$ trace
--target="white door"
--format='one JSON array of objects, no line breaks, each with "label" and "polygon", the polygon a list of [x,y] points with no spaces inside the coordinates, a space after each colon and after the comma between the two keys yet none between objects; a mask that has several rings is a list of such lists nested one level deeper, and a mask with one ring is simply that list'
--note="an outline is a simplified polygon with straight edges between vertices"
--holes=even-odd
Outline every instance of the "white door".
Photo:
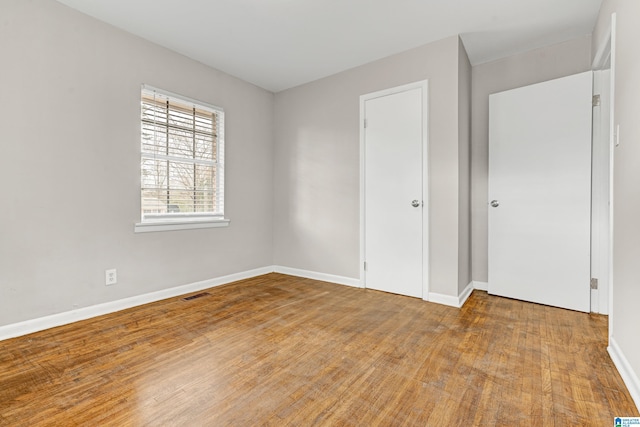
[{"label": "white door", "polygon": [[364,229],[365,287],[415,297],[423,297],[423,209],[423,149],[426,131],[423,127],[425,122],[426,84],[419,84],[381,93],[362,96],[361,106],[365,119],[363,144],[364,170]]},{"label": "white door", "polygon": [[489,169],[489,293],[538,303],[588,312],[590,308],[590,229],[592,72],[580,74],[490,95]]}]

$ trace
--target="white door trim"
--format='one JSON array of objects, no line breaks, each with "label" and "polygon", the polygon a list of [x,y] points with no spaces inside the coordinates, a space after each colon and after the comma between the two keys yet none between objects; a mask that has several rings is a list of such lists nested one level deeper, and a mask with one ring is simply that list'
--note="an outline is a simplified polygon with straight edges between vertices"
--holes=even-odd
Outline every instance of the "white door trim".
[{"label": "white door trim", "polygon": [[608,61],[610,66],[609,93],[609,142],[610,146],[609,167],[609,232],[608,236],[609,240],[608,269],[608,310],[609,342],[611,343],[613,339],[613,324],[614,320],[613,303],[613,289],[614,285],[613,268],[613,263],[614,201],[614,193],[613,189],[614,183],[613,177],[614,173],[614,151],[618,144],[618,133],[615,124],[615,88],[616,54],[616,36],[617,18],[616,13],[612,13],[609,27],[601,43],[598,47],[592,63],[592,69],[597,70],[604,69]]},{"label": "white door trim", "polygon": [[422,137],[423,163],[422,167],[423,189],[422,199],[424,203],[423,211],[423,234],[422,238],[423,258],[422,299],[428,301],[429,289],[429,192],[428,168],[429,158],[428,141],[429,129],[428,125],[429,103],[428,79],[387,89],[366,94],[360,96],[359,134],[360,142],[360,277],[361,287],[366,288],[365,253],[365,107],[365,101],[418,88],[422,89],[423,132]]},{"label": "white door trim", "polygon": [[610,96],[609,92],[610,70],[599,69],[594,71],[593,90],[594,95],[600,95],[600,105],[593,107],[592,158],[592,241],[591,279],[598,279],[598,289],[591,289],[591,311],[596,313],[609,314],[609,307],[608,300],[610,260],[610,238],[609,234],[611,221],[609,204],[610,194],[609,174],[610,158],[612,156],[609,131],[610,123]]},{"label": "white door trim", "polygon": [[609,328],[609,342],[613,340],[613,321],[614,316],[613,307],[613,289],[614,285],[613,270],[613,240],[615,223],[614,225],[614,151],[618,144],[619,138],[618,130],[615,124],[615,86],[616,64],[616,40],[617,22],[616,13],[613,13],[611,17],[610,42],[609,44],[610,52],[610,141],[611,149],[609,170],[610,178],[609,198],[610,207],[609,216],[610,220],[609,239],[609,297],[608,301],[609,307],[609,320],[608,324]]}]

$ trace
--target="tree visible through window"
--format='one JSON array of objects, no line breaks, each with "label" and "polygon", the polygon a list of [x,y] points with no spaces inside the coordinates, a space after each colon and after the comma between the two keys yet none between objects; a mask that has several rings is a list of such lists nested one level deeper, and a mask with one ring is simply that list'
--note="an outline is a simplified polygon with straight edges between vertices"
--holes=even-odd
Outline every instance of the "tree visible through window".
[{"label": "tree visible through window", "polygon": [[194,218],[220,218],[224,217],[223,124],[223,110],[151,88],[143,87],[141,99],[141,199],[142,221]]}]

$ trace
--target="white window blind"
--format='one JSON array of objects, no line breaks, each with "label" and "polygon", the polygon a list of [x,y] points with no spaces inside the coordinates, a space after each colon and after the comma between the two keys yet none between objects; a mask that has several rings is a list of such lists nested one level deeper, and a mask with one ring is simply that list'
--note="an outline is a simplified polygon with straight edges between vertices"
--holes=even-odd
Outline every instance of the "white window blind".
[{"label": "white window blind", "polygon": [[224,113],[222,109],[144,85],[142,89],[141,100],[141,212],[142,222],[157,222],[199,220],[212,220],[224,218]]}]

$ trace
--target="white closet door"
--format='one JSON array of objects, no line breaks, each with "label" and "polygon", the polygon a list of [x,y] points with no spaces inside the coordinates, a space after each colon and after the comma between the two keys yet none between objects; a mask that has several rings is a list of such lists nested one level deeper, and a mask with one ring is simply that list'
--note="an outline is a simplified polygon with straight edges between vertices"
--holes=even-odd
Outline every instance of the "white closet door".
[{"label": "white closet door", "polygon": [[423,110],[424,89],[420,87],[364,100],[364,111],[366,123],[364,144],[365,190],[365,250],[366,264],[365,283],[368,288],[416,297],[423,296],[423,126],[424,119]]},{"label": "white closet door", "polygon": [[490,95],[489,189],[489,292],[492,294],[586,312],[590,311],[590,230],[591,160],[592,72],[580,74]]}]

